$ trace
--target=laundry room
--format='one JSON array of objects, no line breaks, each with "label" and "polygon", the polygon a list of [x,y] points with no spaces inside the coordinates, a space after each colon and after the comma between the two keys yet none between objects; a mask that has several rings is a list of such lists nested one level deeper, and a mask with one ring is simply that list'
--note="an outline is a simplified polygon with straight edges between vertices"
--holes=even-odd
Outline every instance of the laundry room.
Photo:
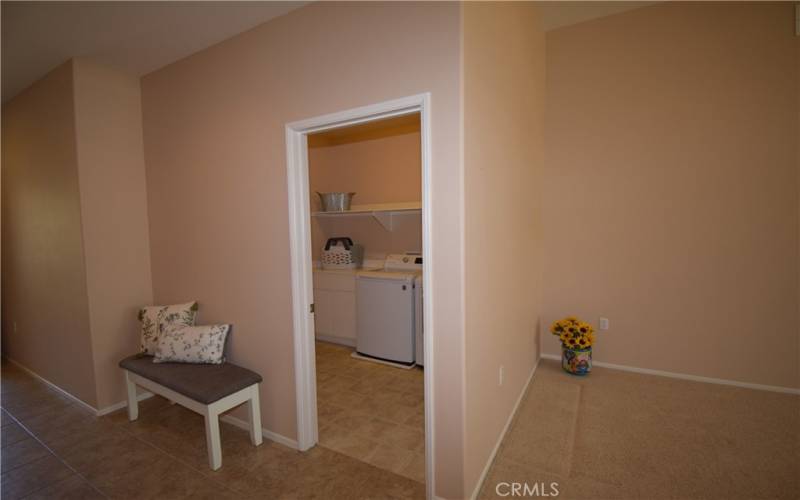
[{"label": "laundry room", "polygon": [[308,170],[316,364],[317,407],[319,444],[373,465],[419,481],[425,482],[425,455],[423,285],[422,171],[421,128],[419,112],[340,128],[335,128],[308,135]]}]

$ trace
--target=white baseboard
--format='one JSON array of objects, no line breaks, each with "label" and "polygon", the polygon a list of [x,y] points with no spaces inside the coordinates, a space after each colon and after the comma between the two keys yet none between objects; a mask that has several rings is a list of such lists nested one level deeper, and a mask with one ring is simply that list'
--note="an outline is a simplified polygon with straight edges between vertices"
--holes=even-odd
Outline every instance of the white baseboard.
[{"label": "white baseboard", "polygon": [[[20,369],[44,384],[63,395],[85,409],[91,412],[96,416],[103,416],[127,406],[127,401],[123,401],[101,409],[98,409],[70,393],[12,358],[6,356],[6,359]],[[140,401],[150,398],[154,395],[149,392],[143,392],[136,397]]]},{"label": "white baseboard", "polygon": [[331,336],[316,334],[315,336],[316,340],[342,345],[350,347],[356,347],[356,341],[357,340],[353,339]]},{"label": "white baseboard", "polygon": [[[123,408],[127,407],[127,401],[122,401],[102,409],[98,409],[80,399],[11,358],[6,357],[7,360],[28,374],[91,412],[98,417],[103,416]],[[262,435],[266,438],[294,449],[298,449],[298,445],[297,441],[269,430],[262,428]],[[220,418],[226,422],[249,431],[249,423],[230,415],[225,415]],[[154,396],[153,392],[143,392],[137,396],[137,401],[143,401]]]},{"label": "white baseboard", "polygon": [[357,359],[365,361],[384,365],[399,369],[410,370],[416,367],[416,364],[407,365],[370,357],[361,355],[357,352],[352,352],[350,356],[355,359]]},{"label": "white baseboard", "polygon": [[[774,392],[800,395],[800,388],[794,388],[750,383],[724,379],[715,378],[672,372],[642,368],[596,361],[593,360],[591,365],[605,368],[636,373],[645,374],[713,384],[723,385]],[[550,359],[560,361],[562,356],[551,354],[541,354],[542,358]]]},{"label": "white baseboard", "polygon": [[[298,442],[295,440],[269,430],[262,427],[262,435],[266,438],[270,440],[286,446],[295,450],[299,449]],[[220,419],[235,426],[249,431],[250,427],[249,423],[231,415],[222,415]]]},{"label": "white baseboard", "polygon": [[[125,400],[109,406],[95,411],[97,416],[103,416],[109,414],[113,412],[127,407],[127,400]],[[145,391],[137,395],[137,401],[141,402],[154,396],[153,392]]]},{"label": "white baseboard", "polygon": [[96,408],[58,386],[25,366],[12,358],[6,356],[7,360],[28,374],[66,397],[96,415],[98,411]]},{"label": "white baseboard", "polygon": [[476,486],[469,498],[475,500],[480,493],[487,475],[493,464],[495,458],[504,438],[510,427],[512,422],[527,391],[531,381],[539,364],[539,359],[537,359],[519,395],[503,429],[500,434],[496,443],[479,478]]}]

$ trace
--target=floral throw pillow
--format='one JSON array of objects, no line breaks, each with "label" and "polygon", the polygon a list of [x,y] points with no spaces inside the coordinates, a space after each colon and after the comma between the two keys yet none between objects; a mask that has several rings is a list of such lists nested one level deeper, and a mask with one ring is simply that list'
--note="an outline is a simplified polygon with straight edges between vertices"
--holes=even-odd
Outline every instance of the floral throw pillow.
[{"label": "floral throw pillow", "polygon": [[153,355],[155,352],[159,337],[166,327],[172,325],[181,325],[194,326],[198,307],[197,301],[188,303],[164,306],[147,306],[140,309],[138,317],[141,324],[141,335],[140,348],[142,353]]},{"label": "floral throw pillow", "polygon": [[167,327],[159,338],[153,362],[158,363],[169,362],[219,364],[225,362],[224,353],[225,341],[231,325],[213,325],[195,326],[173,325]]}]

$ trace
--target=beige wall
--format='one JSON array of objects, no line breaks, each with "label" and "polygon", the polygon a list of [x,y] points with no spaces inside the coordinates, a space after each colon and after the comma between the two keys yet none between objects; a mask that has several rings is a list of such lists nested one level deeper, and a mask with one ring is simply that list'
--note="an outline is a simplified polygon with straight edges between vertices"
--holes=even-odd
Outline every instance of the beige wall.
[{"label": "beige wall", "polygon": [[139,79],[80,58],[75,63],[75,116],[81,199],[81,210],[87,286],[97,391],[97,406],[102,409],[125,399],[124,385],[117,363],[126,356],[139,351],[139,325],[136,319],[139,306],[152,304],[152,292],[143,149]]},{"label": "beige wall", "polygon": [[81,232],[81,210],[75,135],[73,95],[73,64],[69,62],[58,67],[4,106],[2,112],[2,338],[3,354],[17,361],[90,405],[96,405],[96,398],[83,246]]},{"label": "beige wall", "polygon": [[[329,146],[309,148],[309,181],[311,190],[310,197],[313,211],[320,210],[320,202],[316,192],[356,192],[352,204],[366,204],[421,201],[421,169],[420,136],[419,131]],[[408,251],[422,251],[422,233],[421,216],[417,214],[400,216],[394,216],[392,231],[388,231],[371,217],[338,217],[312,218],[311,223],[313,259],[318,259],[327,238],[335,236],[349,236],[364,246],[367,258],[382,259],[389,253],[402,253]]]},{"label": "beige wall", "polygon": [[374,139],[329,146],[309,148],[309,180],[311,191],[312,210],[320,210],[319,198],[314,192],[336,192],[341,191],[358,193],[353,199],[353,204],[366,204],[417,201],[421,201],[421,171],[420,138],[419,131]]},{"label": "beige wall", "polygon": [[137,308],[152,301],[142,138],[139,80],[83,60],[73,60],[61,66],[3,107],[3,353],[95,408],[102,409],[125,400],[123,380],[117,362],[138,350]]},{"label": "beige wall", "polygon": [[[799,80],[792,3],[696,3],[665,3],[552,31],[547,35],[547,159],[543,186],[544,256],[544,327],[558,317],[574,313],[594,323],[600,315],[610,318],[610,331],[599,333],[595,360],[639,367],[778,386],[798,387],[798,358],[789,353],[798,353],[798,262],[797,105]],[[558,353],[557,340],[544,334],[544,352]]]},{"label": "beige wall", "polygon": [[[532,3],[467,3],[464,7],[463,30],[465,205],[465,343],[466,405],[465,492],[472,493],[538,358],[538,325],[541,306],[541,283],[540,176],[543,159],[544,81],[545,45],[537,9]],[[504,366],[504,383],[499,385],[499,367]]]},{"label": "beige wall", "polygon": [[230,344],[230,360],[258,371],[265,379],[261,385],[262,421],[266,428],[294,439],[296,431],[284,126],[288,122],[423,92],[431,92],[433,137],[433,248],[436,279],[430,288],[435,305],[436,407],[436,447],[437,493],[445,498],[462,496],[462,376],[460,184],[459,4],[377,3],[338,4],[325,2],[304,7],[144,77],[142,85],[145,151],[154,296],[157,303],[199,299],[201,322],[227,321],[235,324]]}]

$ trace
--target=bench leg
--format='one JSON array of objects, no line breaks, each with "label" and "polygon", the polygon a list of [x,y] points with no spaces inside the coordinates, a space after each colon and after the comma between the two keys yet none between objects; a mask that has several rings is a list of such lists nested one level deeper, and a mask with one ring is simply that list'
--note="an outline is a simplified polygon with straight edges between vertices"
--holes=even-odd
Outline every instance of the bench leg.
[{"label": "bench leg", "polygon": [[210,468],[213,470],[218,470],[221,466],[221,445],[218,413],[207,407],[205,414],[205,420],[206,434],[209,462]]},{"label": "bench leg", "polygon": [[262,444],[263,438],[261,427],[260,407],[259,398],[259,391],[258,384],[254,384],[251,388],[252,395],[248,402],[250,425],[250,436],[252,444],[255,446]]},{"label": "bench leg", "polygon": [[128,416],[130,421],[135,421],[138,417],[138,402],[136,390],[136,386],[130,378],[129,372],[125,369],[125,374],[127,393],[127,406]]}]

